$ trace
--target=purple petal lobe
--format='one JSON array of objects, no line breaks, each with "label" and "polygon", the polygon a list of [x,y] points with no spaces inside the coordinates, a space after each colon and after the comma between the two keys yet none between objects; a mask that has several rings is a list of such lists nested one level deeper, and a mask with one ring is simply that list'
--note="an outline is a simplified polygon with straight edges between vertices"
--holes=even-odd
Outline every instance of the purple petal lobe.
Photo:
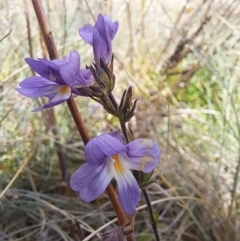
[{"label": "purple petal lobe", "polygon": [[103,18],[104,18],[106,33],[106,34],[109,38],[112,41],[115,36],[117,32],[119,27],[119,23],[117,21],[113,23],[110,17],[109,17],[105,15]]},{"label": "purple petal lobe", "polygon": [[94,29],[92,25],[91,24],[88,24],[84,25],[84,27],[79,29],[79,34],[84,41],[92,46],[93,44],[93,31]]},{"label": "purple petal lobe", "polygon": [[42,62],[38,60],[36,60],[29,58],[25,58],[26,63],[30,66],[32,70],[36,72],[38,74],[45,78],[48,78],[49,74],[49,67]]},{"label": "purple petal lobe", "polygon": [[81,70],[80,67],[80,57],[77,51],[71,51],[69,59],[69,62],[65,64],[60,67],[60,73],[62,77],[66,84],[73,88],[74,85],[78,85],[78,87],[88,86],[92,84],[93,80],[89,70]]},{"label": "purple petal lobe", "polygon": [[128,153],[119,153],[118,156],[121,163],[124,168],[130,170],[130,169],[133,170],[142,171],[142,166],[140,160],[140,158],[138,157],[130,157],[126,154]]},{"label": "purple petal lobe", "polygon": [[38,58],[40,59],[36,60],[29,58],[24,59],[35,72],[43,77],[52,81],[54,81],[60,84],[62,84],[62,77],[60,76],[59,69],[62,64],[66,63],[66,61],[64,60],[55,60],[51,61],[46,59]]},{"label": "purple petal lobe", "polygon": [[77,79],[76,87],[77,85],[79,88],[80,84],[82,86],[88,86],[92,85],[93,81],[93,77],[90,71],[86,69],[81,69],[80,72],[80,77],[78,78]]},{"label": "purple petal lobe", "polygon": [[37,59],[42,63],[51,68],[55,70],[59,70],[61,65],[65,63],[66,61],[58,59],[53,60],[51,61],[47,59],[41,58]]},{"label": "purple petal lobe", "polygon": [[105,63],[109,63],[112,55],[112,46],[108,39],[104,35],[102,36],[98,29],[94,29],[93,47],[94,55],[94,59],[97,65],[100,65],[100,58],[102,58],[102,59]]},{"label": "purple petal lobe", "polygon": [[80,198],[84,200],[85,202],[89,202],[96,199],[103,193],[110,182],[113,176],[109,171],[108,173],[108,166],[109,162],[107,161],[102,164],[98,166],[91,166],[87,163],[81,166],[78,170],[74,172],[70,180],[70,185],[73,190],[79,192]]},{"label": "purple petal lobe", "polygon": [[134,213],[137,205],[140,200],[141,197],[139,188],[137,182],[134,177],[130,170],[125,170],[124,172],[119,175],[115,176],[116,182],[117,180],[119,195],[119,199],[122,206],[125,212],[131,215]]},{"label": "purple petal lobe", "polygon": [[98,29],[103,35],[105,31],[105,23],[104,18],[102,14],[99,14],[96,22],[94,28]]},{"label": "purple petal lobe", "polygon": [[106,160],[106,158],[118,153],[125,152],[127,150],[126,146],[121,143],[121,142],[110,135],[108,134],[103,134],[99,136],[90,140],[86,146],[85,151],[85,156],[87,161],[90,165],[94,166],[98,165],[102,163]]},{"label": "purple petal lobe", "polygon": [[111,42],[116,34],[119,25],[118,22],[113,23],[110,17],[99,14],[98,17],[97,21],[95,25],[95,30],[93,34],[93,44],[95,61],[98,65],[101,57],[102,58],[104,62],[108,64],[111,60],[112,56],[112,44]]},{"label": "purple petal lobe", "polygon": [[28,97],[37,97],[46,96],[51,94],[56,93],[59,86],[58,84],[52,81],[46,79],[42,77],[30,77],[26,79],[19,83],[19,87],[15,89],[21,94]]},{"label": "purple petal lobe", "polygon": [[121,132],[119,131],[112,131],[108,133],[110,135],[121,142],[122,143],[124,144],[123,136]]},{"label": "purple petal lobe", "polygon": [[144,139],[136,139],[128,144],[127,147],[128,151],[127,152],[128,159],[129,161],[133,161],[136,163],[137,158],[139,159],[140,163],[140,170],[146,173],[148,173],[152,171],[157,165],[160,157],[160,151],[156,143],[150,140]]},{"label": "purple petal lobe", "polygon": [[56,95],[51,99],[51,101],[43,106],[33,110],[33,112],[35,112],[43,109],[52,107],[57,105],[69,99],[71,95],[71,91],[70,87],[66,86],[60,86],[57,91]]},{"label": "purple petal lobe", "polygon": [[59,67],[66,63],[69,62],[69,57],[65,57],[67,56],[63,57],[63,59],[55,59],[51,61],[53,63],[57,66],[59,66],[57,67],[59,71]]}]

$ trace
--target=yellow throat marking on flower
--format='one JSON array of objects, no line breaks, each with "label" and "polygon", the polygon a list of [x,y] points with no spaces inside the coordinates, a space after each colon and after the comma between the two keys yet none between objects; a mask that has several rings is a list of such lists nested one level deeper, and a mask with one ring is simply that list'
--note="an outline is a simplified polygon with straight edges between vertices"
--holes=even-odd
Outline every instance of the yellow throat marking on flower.
[{"label": "yellow throat marking on flower", "polygon": [[113,158],[115,160],[114,165],[115,171],[116,169],[117,174],[120,174],[124,172],[124,168],[121,163],[117,154],[116,154],[112,156],[112,160]]},{"label": "yellow throat marking on flower", "polygon": [[60,95],[63,95],[68,93],[69,91],[69,86],[65,85],[60,87],[59,86],[59,91],[58,91]]}]

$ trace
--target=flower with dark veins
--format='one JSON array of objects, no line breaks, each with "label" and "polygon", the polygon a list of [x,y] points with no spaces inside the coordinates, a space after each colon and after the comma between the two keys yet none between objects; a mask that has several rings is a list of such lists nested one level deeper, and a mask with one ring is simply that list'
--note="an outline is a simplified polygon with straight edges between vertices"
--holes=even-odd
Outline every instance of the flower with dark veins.
[{"label": "flower with dark veins", "polygon": [[160,151],[157,145],[154,141],[145,139],[137,139],[127,144],[124,144],[121,137],[120,132],[111,132],[108,134],[103,134],[89,141],[85,149],[85,156],[87,163],[82,165],[79,169],[74,172],[70,180],[70,185],[73,190],[79,192],[80,198],[86,202],[92,201],[98,198],[104,191],[113,178],[116,179],[118,186],[118,194],[120,202],[125,212],[129,214],[133,214],[141,196],[138,184],[131,171],[132,170],[142,171],[145,173],[150,173],[157,166],[160,155]]},{"label": "flower with dark veins", "polygon": [[24,59],[28,64],[39,76],[35,76],[27,78],[20,82],[18,87],[16,89],[19,93],[25,96],[34,98],[39,97],[47,97],[51,100],[46,104],[32,111],[37,111],[57,105],[69,99],[72,92],[81,95],[79,88],[89,86],[93,83],[93,79],[92,75],[90,71],[86,69],[80,69],[80,57],[77,51],[71,51],[69,58],[65,57],[63,60],[54,60],[40,59],[36,60],[29,58]]},{"label": "flower with dark veins", "polygon": [[99,14],[96,22],[94,26],[90,24],[86,24],[84,27],[79,29],[79,33],[83,40],[87,43],[93,46],[94,58],[95,62],[99,67],[100,65],[100,58],[108,65],[110,62],[112,58],[112,42],[111,42],[115,36],[117,32],[119,27],[119,23],[117,21],[113,22],[109,16],[105,15]]}]

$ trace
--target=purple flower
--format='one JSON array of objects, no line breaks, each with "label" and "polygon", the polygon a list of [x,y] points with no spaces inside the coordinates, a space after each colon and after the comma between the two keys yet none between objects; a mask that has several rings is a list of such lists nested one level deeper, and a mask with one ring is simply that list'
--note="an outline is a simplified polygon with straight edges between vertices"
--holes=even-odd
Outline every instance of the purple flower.
[{"label": "purple flower", "polygon": [[57,105],[69,99],[72,92],[80,94],[76,88],[80,88],[85,86],[89,86],[92,84],[93,80],[92,76],[89,70],[84,69],[80,69],[80,57],[77,51],[71,51],[69,58],[66,57],[62,60],[57,60],[49,61],[51,60],[41,59],[36,60],[29,58],[24,59],[28,64],[39,76],[30,77],[25,79],[19,83],[19,87],[15,89],[21,94],[28,97],[47,97],[51,100],[47,104],[32,111],[37,111]]},{"label": "purple flower", "polygon": [[87,202],[97,199],[105,190],[112,178],[116,179],[118,186],[118,193],[120,202],[126,213],[133,214],[141,196],[138,184],[133,175],[130,169],[149,173],[157,166],[160,155],[159,149],[156,143],[150,140],[144,139],[137,139],[131,142],[127,145],[123,144],[120,132],[115,132],[107,134],[103,134],[89,141],[85,149],[85,156],[87,163],[82,165],[78,170],[74,172],[70,180],[70,185],[73,190],[79,192],[80,198]]},{"label": "purple flower", "polygon": [[119,24],[116,20],[113,24],[113,22],[110,17],[99,14],[98,17],[97,21],[94,26],[94,27],[90,24],[86,24],[84,27],[79,29],[79,33],[83,40],[87,43],[93,46],[94,55],[95,63],[100,66],[100,57],[107,64],[109,64],[111,60],[112,56],[112,46],[111,42],[113,39],[115,35],[118,30]]}]

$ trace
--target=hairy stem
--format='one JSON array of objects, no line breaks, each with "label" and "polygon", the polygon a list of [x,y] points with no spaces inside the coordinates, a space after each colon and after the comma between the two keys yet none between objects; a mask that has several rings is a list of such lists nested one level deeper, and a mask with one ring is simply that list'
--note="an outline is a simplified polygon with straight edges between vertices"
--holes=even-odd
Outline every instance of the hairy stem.
[{"label": "hairy stem", "polygon": [[[40,0],[32,0],[32,3],[38,20],[45,44],[49,54],[50,59],[54,59],[58,58],[58,54],[51,31],[50,30],[42,5]],[[87,144],[87,143],[90,139],[84,124],[82,120],[73,97],[71,97],[68,101],[67,103],[74,120],[77,128],[80,134],[85,145]],[[129,221],[128,215],[124,212],[115,192],[114,189],[111,184],[109,184],[106,190],[109,197],[111,201],[117,215],[119,222],[120,225],[122,226]],[[128,241],[134,241],[134,239],[132,239],[129,235]]]}]

